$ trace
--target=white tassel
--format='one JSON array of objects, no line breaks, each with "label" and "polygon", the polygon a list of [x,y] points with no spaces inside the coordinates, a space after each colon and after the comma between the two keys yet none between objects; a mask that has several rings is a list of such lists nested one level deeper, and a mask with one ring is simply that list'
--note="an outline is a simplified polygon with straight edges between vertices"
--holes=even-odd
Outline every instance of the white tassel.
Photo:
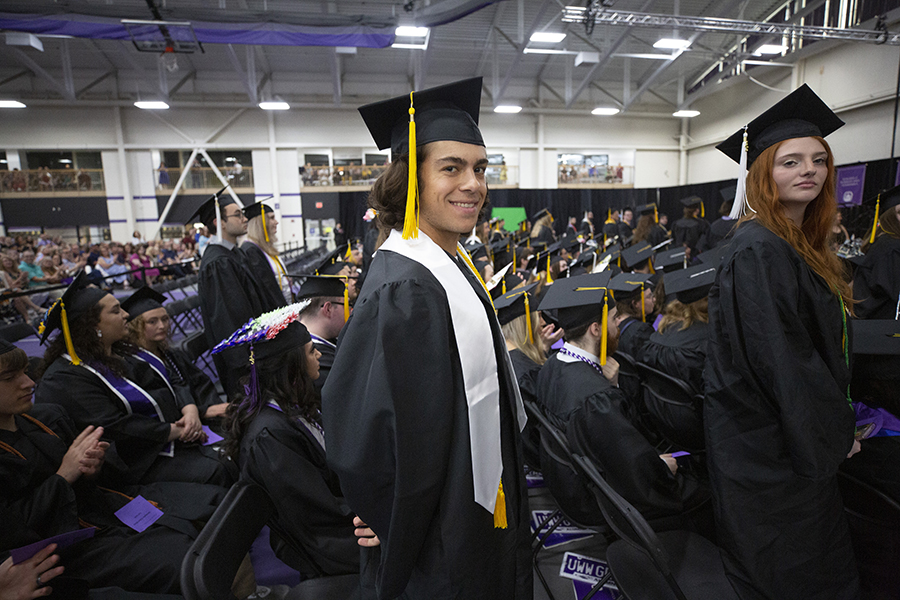
[{"label": "white tassel", "polygon": [[222,233],[223,228],[224,224],[221,217],[221,213],[220,206],[218,200],[218,194],[214,194],[215,214],[217,223],[217,227],[216,236],[220,242],[223,240]]},{"label": "white tassel", "polygon": [[743,215],[745,206],[748,206],[746,194],[746,183],[748,155],[748,141],[747,128],[745,125],[743,136],[740,159],[735,196],[732,208],[729,214],[729,219],[733,220],[738,219]]}]

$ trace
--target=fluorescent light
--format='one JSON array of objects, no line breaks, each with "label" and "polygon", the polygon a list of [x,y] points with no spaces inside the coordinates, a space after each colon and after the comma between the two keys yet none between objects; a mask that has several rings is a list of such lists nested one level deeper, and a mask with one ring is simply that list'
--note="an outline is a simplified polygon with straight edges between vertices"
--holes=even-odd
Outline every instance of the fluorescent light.
[{"label": "fluorescent light", "polygon": [[765,44],[756,49],[755,55],[774,54],[782,54],[786,48],[783,45]]},{"label": "fluorescent light", "polygon": [[404,26],[400,26],[395,29],[395,36],[404,37],[426,37],[429,32],[429,28],[425,27]]},{"label": "fluorescent light", "polygon": [[692,118],[698,116],[701,112],[694,110],[680,110],[673,113],[673,117],[686,118]]},{"label": "fluorescent light", "polygon": [[12,100],[0,100],[0,108],[24,108],[27,106],[21,102]]},{"label": "fluorescent light", "polygon": [[160,101],[137,101],[133,103],[137,108],[149,110],[164,110],[169,108],[169,106],[166,102]]},{"label": "fluorescent light", "polygon": [[691,44],[690,40],[686,40],[671,38],[662,38],[653,44],[653,47],[659,49],[671,49],[675,50],[688,48]]},{"label": "fluorescent light", "polygon": [[598,107],[593,109],[591,114],[601,116],[611,116],[619,113],[621,111],[617,108],[611,107]]},{"label": "fluorescent light", "polygon": [[279,101],[265,101],[258,104],[259,108],[266,110],[289,110],[290,106],[287,102]]},{"label": "fluorescent light", "polygon": [[525,48],[522,53],[529,54],[554,54],[552,55],[560,54],[564,55],[566,54],[575,55],[580,53],[572,51],[553,49],[529,48]]},{"label": "fluorescent light", "polygon": [[64,164],[71,164],[72,162],[72,160],[68,159],[61,159],[57,162]]},{"label": "fluorescent light", "polygon": [[494,107],[494,113],[503,113],[514,114],[519,113],[522,109],[522,107],[517,105],[499,105]]},{"label": "fluorescent light", "polygon": [[530,37],[530,41],[542,43],[558,43],[565,39],[566,35],[565,33],[544,32],[535,32]]},{"label": "fluorescent light", "polygon": [[424,44],[411,44],[399,43],[395,43],[391,45],[392,48],[405,49],[413,49],[424,50],[428,47]]},{"label": "fluorescent light", "polygon": [[0,159],[0,164],[8,164],[8,161],[5,159]]}]

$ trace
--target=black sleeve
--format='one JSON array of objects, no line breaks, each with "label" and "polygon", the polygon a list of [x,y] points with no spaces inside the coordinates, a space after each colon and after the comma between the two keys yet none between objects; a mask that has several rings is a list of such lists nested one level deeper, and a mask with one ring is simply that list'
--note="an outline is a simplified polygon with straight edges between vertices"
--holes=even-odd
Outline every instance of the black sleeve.
[{"label": "black sleeve", "polygon": [[[237,257],[233,259],[219,258],[202,266],[198,281],[201,300],[201,309],[207,338],[212,347],[228,337],[251,319],[262,313],[257,311],[258,299],[251,297],[252,289],[240,272],[241,266]],[[249,361],[248,349],[242,347],[234,347],[219,353],[230,369],[235,370],[242,369]]]},{"label": "black sleeve", "polygon": [[[858,270],[854,279],[854,298],[861,301],[855,306],[856,316],[863,319],[895,319],[898,302],[900,302],[900,241],[885,252],[878,251],[870,253],[866,258],[862,267]],[[873,249],[879,244],[889,242],[889,240],[878,240]]]}]

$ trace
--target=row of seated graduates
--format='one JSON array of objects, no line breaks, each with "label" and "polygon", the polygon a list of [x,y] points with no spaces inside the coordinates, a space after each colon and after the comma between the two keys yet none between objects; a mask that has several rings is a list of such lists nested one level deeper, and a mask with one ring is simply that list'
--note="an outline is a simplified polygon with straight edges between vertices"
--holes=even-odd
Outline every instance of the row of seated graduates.
[{"label": "row of seated graduates", "polygon": [[[11,407],[8,397],[3,399],[4,412],[11,412],[15,431],[0,431],[6,452],[0,453],[0,466],[5,484],[0,503],[4,513],[12,517],[6,520],[0,553],[81,528],[96,527],[94,536],[59,552],[65,579],[57,577],[52,584],[64,595],[99,588],[112,588],[120,598],[135,594],[180,594],[179,576],[183,557],[238,475],[236,467],[204,443],[207,436],[201,424],[214,425],[224,408],[213,382],[184,355],[168,347],[168,316],[162,303],[166,298],[144,286],[121,304],[111,293],[91,285],[81,272],[45,317],[41,332],[43,342],[50,340],[42,363],[31,374],[36,383],[34,402]],[[163,511],[161,517],[141,532],[126,526],[113,514],[139,495]],[[11,348],[1,357],[5,376],[18,377],[29,400],[28,360],[20,349]],[[84,476],[70,465],[87,444],[101,449],[99,465]]]},{"label": "row of seated graduates", "polygon": [[[609,271],[616,301],[615,338],[607,342],[615,351],[618,392],[601,391],[603,409],[590,406],[594,419],[580,418],[581,440],[597,440],[589,431],[603,431],[607,442],[594,448],[578,448],[604,468],[609,483],[659,528],[686,527],[715,540],[704,461],[703,406],[703,378],[708,332],[708,292],[714,282],[717,267],[725,251],[733,222],[721,218],[716,225],[724,225],[712,248],[701,253],[686,245],[659,249],[646,241],[624,244],[614,237],[592,245],[584,235],[564,239],[536,252],[521,246],[517,248],[520,268],[515,276],[505,273],[492,292],[510,349],[523,397],[534,399],[554,419],[539,391],[539,373],[561,331],[546,335],[559,323],[552,310],[535,311],[550,284],[559,279],[597,271]],[[897,344],[885,345],[884,336],[898,331],[898,320],[861,323],[857,320],[854,329],[852,398],[896,414],[900,392],[896,382],[900,368]],[[900,450],[900,438],[887,434],[862,440],[864,452],[843,463],[841,469],[895,502],[900,502],[900,473],[893,459]],[[900,289],[900,270],[891,269],[900,253],[882,251],[884,246],[900,244],[880,234],[881,251],[853,261],[857,270],[875,272],[892,280],[855,287],[862,305],[859,317],[876,318],[871,289]],[[599,509],[572,471],[550,475],[551,489],[569,519],[588,525],[600,524]],[[885,548],[884,539],[865,539],[855,543],[864,578],[868,569],[869,589],[883,589],[892,584],[884,566],[897,555],[897,547],[889,547],[890,556],[881,556],[875,548]],[[535,431],[527,429],[523,440],[529,465],[541,467],[541,451]],[[523,298],[531,295],[530,307],[537,344],[529,343],[522,301],[511,310],[506,300]],[[680,453],[675,473],[668,473],[653,460],[657,453]],[[499,273],[509,260],[505,245],[493,244],[494,265]],[[625,280],[639,285],[615,286],[621,272],[634,275]],[[476,244],[470,246],[485,266],[485,251]],[[521,293],[528,283],[538,284],[528,293]],[[564,431],[566,419],[556,419]]]}]

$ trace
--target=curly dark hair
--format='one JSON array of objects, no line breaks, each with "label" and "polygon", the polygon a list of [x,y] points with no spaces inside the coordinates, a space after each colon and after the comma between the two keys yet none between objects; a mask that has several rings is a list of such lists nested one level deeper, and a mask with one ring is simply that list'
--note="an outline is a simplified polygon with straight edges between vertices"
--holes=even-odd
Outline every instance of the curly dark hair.
[{"label": "curly dark hair", "polygon": [[[225,431],[224,454],[237,462],[239,459],[241,442],[249,425],[269,399],[274,399],[287,417],[300,416],[311,422],[319,422],[320,401],[313,385],[313,381],[306,370],[305,346],[299,346],[279,355],[262,360],[257,360],[255,364],[259,386],[259,401],[256,407],[251,407],[245,396],[232,399],[227,409],[223,426]],[[249,375],[241,379],[241,385],[248,385]]]},{"label": "curly dark hair", "polygon": [[[93,366],[103,368],[121,378],[126,375],[126,366],[122,356],[133,354],[137,348],[129,342],[125,340],[114,343],[112,355],[106,355],[105,349],[96,332],[102,310],[101,306],[97,304],[76,318],[69,320],[69,327],[74,348],[80,359],[89,363]],[[63,334],[59,332],[49,345],[44,356],[44,371],[67,351]]]}]

